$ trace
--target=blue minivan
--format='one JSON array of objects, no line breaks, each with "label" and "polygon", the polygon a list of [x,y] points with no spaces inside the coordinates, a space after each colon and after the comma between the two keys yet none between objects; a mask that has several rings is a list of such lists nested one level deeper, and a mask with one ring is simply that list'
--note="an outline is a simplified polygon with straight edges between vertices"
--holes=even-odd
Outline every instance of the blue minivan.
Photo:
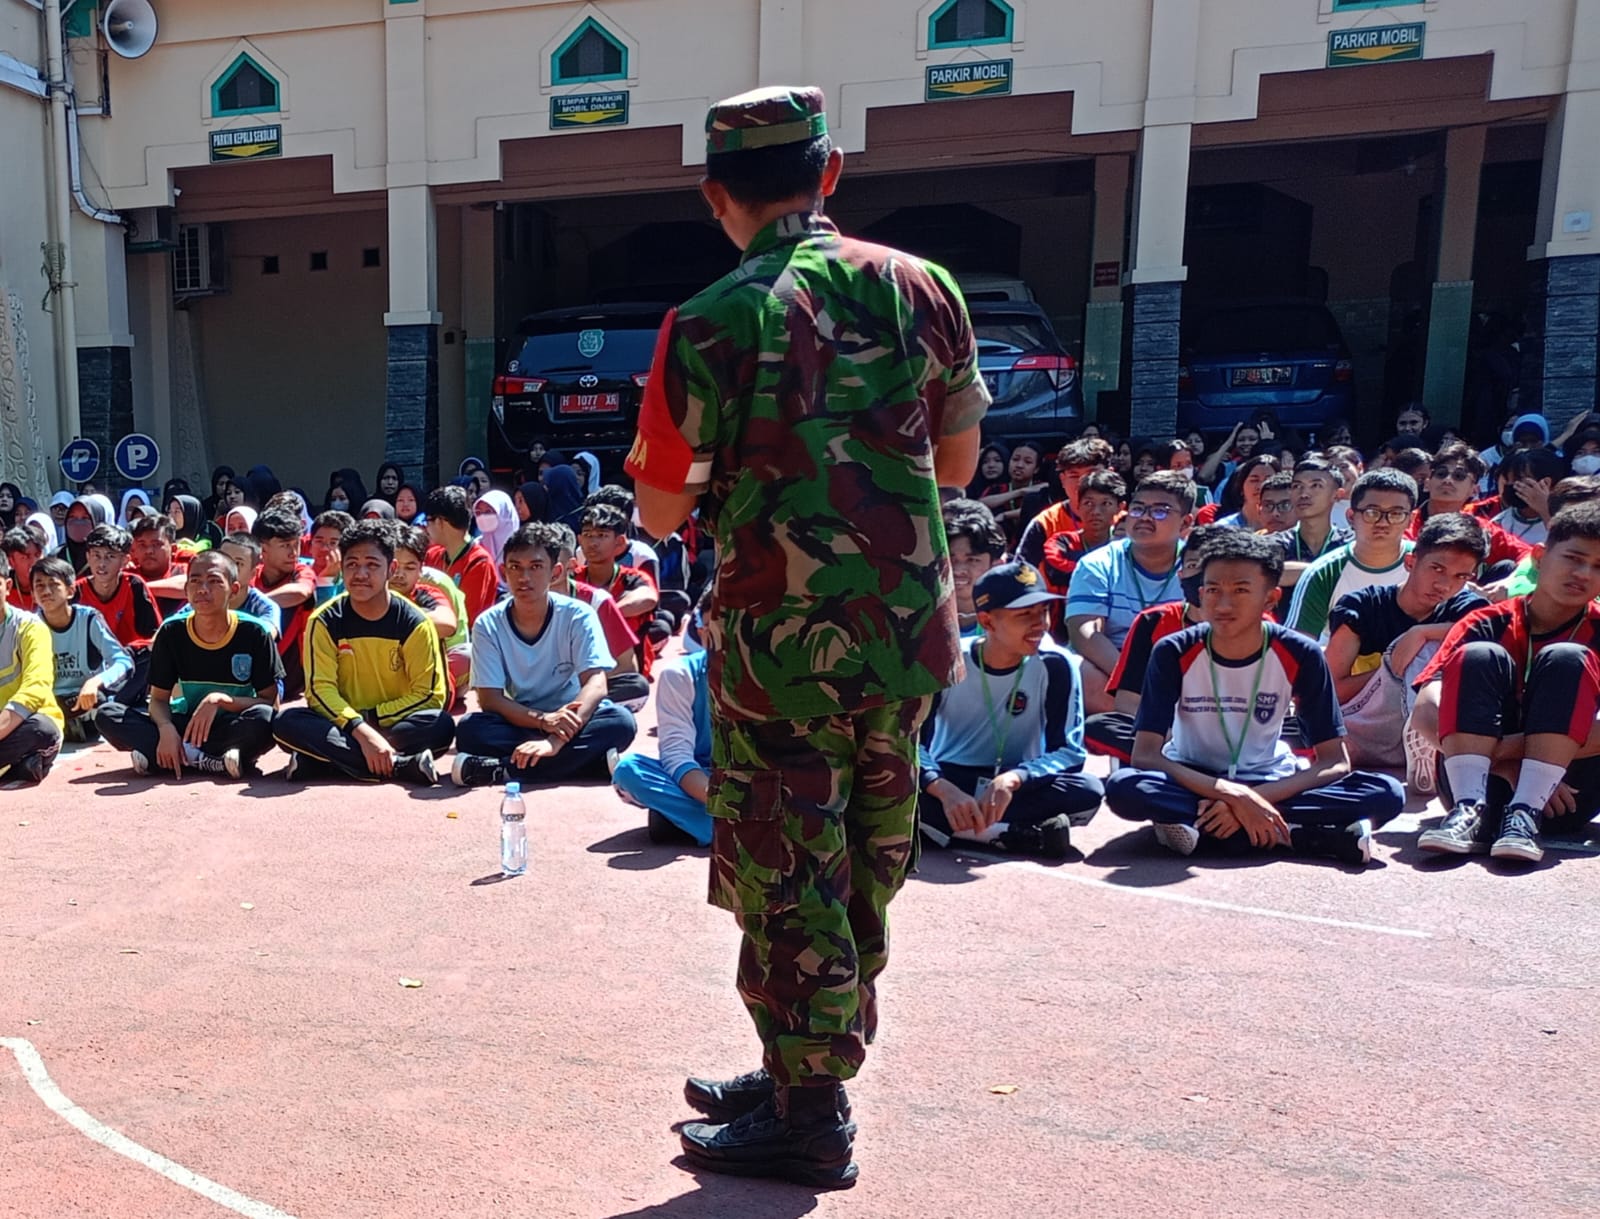
[{"label": "blue minivan", "polygon": [[1355,391],[1350,353],[1331,313],[1322,303],[1299,299],[1241,301],[1210,306],[1190,319],[1187,315],[1182,329],[1178,395],[1179,429],[1226,430],[1265,409],[1271,411],[1282,425],[1302,431],[1316,429],[1334,417],[1349,419],[1354,415]]}]

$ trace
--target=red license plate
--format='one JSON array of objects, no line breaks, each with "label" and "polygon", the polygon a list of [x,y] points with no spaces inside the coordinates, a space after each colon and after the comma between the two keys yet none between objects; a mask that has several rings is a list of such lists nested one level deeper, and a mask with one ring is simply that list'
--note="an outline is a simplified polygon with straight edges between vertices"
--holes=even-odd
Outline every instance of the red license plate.
[{"label": "red license plate", "polygon": [[558,396],[557,409],[559,414],[584,414],[620,411],[620,392],[608,392],[595,394],[563,394]]}]

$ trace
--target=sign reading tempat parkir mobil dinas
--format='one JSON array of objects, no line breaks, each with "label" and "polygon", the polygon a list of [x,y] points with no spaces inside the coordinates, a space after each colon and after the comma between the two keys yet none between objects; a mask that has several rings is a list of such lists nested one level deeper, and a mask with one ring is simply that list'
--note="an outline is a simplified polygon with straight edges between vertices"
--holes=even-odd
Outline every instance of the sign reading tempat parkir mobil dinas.
[{"label": "sign reading tempat parkir mobil dinas", "polygon": [[1014,62],[1010,59],[965,62],[927,67],[926,72],[926,86],[925,97],[928,101],[1011,94]]},{"label": "sign reading tempat parkir mobil dinas", "polygon": [[629,115],[629,91],[609,91],[603,92],[551,96],[550,126],[553,130],[596,127],[627,124]]},{"label": "sign reading tempat parkir mobil dinas", "polygon": [[1372,63],[1419,60],[1423,57],[1425,23],[1412,23],[1332,31],[1329,35],[1327,67],[1352,66]]},{"label": "sign reading tempat parkir mobil dinas", "polygon": [[283,152],[281,124],[235,128],[212,132],[210,136],[210,159],[212,163],[281,157]]}]

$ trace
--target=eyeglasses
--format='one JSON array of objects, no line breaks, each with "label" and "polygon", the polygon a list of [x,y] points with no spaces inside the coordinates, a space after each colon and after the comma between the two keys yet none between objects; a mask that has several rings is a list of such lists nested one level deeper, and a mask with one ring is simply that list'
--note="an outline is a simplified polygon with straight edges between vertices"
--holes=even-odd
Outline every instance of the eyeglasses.
[{"label": "eyeglasses", "polygon": [[1434,467],[1432,471],[1433,477],[1443,480],[1458,481],[1470,481],[1474,480],[1474,474],[1469,468],[1462,466],[1448,468],[1442,467]]},{"label": "eyeglasses", "polygon": [[1294,507],[1294,501],[1290,499],[1269,501],[1262,499],[1261,508],[1266,512],[1279,513],[1292,511]]},{"label": "eyeglasses", "polygon": [[1162,504],[1148,504],[1136,502],[1127,507],[1127,516],[1132,519],[1139,519],[1148,518],[1158,522],[1166,521],[1171,515],[1178,514],[1179,509],[1173,506]]},{"label": "eyeglasses", "polygon": [[1375,506],[1360,509],[1358,514],[1368,523],[1375,525],[1381,521],[1390,524],[1400,524],[1409,519],[1412,514],[1410,509],[1393,508],[1385,510]]}]

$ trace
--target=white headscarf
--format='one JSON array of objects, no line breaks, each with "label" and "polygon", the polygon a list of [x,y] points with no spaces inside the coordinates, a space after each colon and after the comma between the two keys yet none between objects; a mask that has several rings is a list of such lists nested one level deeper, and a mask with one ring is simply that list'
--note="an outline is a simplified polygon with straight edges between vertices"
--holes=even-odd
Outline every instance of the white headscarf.
[{"label": "white headscarf", "polygon": [[[228,509],[223,516],[223,533],[238,532],[250,532],[257,518],[257,513],[255,509],[242,505]],[[236,514],[242,516],[245,522],[243,527],[237,531],[226,527],[227,520]]]},{"label": "white headscarf", "polygon": [[600,460],[590,451],[581,451],[575,456],[584,460],[587,472],[584,488],[584,493],[586,497],[594,494],[600,487]]},{"label": "white headscarf", "polygon": [[520,522],[511,497],[501,490],[490,490],[476,501],[473,509],[475,520],[483,509],[491,509],[496,519],[496,527],[491,531],[484,530],[480,524],[480,540],[490,552],[496,563],[500,561],[505,545],[518,527]]},{"label": "white headscarf", "polygon": [[132,488],[123,493],[120,508],[116,520],[118,525],[124,528],[131,528],[130,511],[130,502],[136,497],[142,499],[145,504],[152,504],[155,500],[155,493],[142,488]]}]

